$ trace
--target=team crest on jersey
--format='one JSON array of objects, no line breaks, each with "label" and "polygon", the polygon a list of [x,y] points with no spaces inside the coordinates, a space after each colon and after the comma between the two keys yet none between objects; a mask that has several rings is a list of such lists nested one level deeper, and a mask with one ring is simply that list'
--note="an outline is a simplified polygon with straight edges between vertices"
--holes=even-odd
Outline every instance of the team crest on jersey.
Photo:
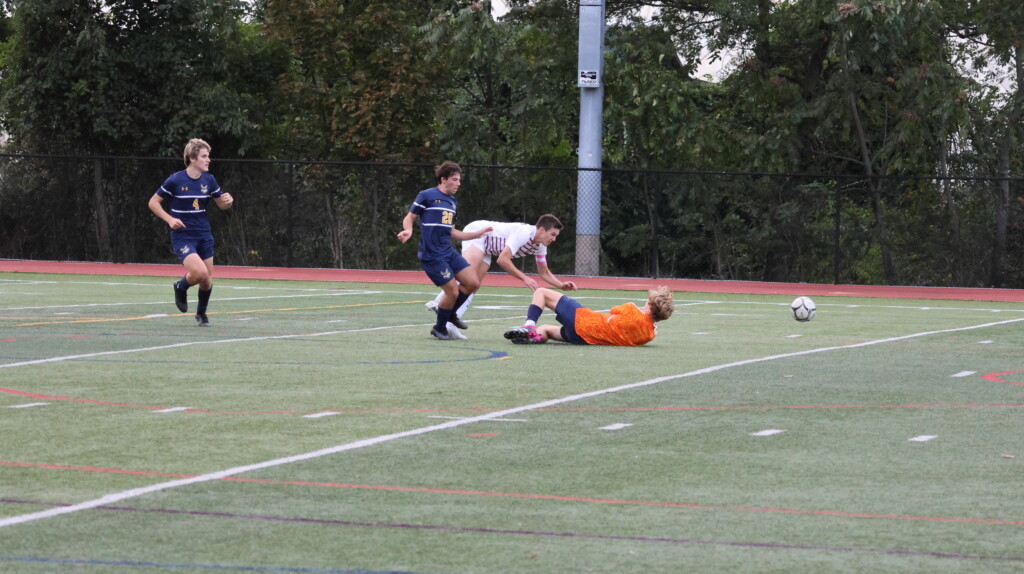
[{"label": "team crest on jersey", "polygon": [[181,254],[188,254],[190,251],[190,247],[186,245],[187,246],[182,246],[179,250]]},{"label": "team crest on jersey", "polygon": [[201,193],[204,195],[208,195],[208,185],[201,185]]},{"label": "team crest on jersey", "polygon": [[449,269],[445,269],[441,274],[442,278],[446,279],[450,279],[452,276],[451,272]]}]

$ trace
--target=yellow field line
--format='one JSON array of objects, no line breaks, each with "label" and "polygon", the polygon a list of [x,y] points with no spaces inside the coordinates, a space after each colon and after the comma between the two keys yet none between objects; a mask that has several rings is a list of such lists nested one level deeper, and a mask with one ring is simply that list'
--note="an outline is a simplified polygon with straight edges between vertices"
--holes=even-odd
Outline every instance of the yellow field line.
[{"label": "yellow field line", "polygon": [[[386,302],[373,303],[340,305],[309,307],[297,307],[273,309],[266,309],[211,312],[207,315],[248,314],[267,312],[294,311],[319,310],[394,305],[420,303],[426,303],[422,300],[416,301]],[[193,317],[194,315],[186,313],[181,315],[165,314],[155,316],[151,315],[136,317],[93,319],[84,319],[60,321],[47,321],[17,324],[13,326],[18,327],[49,325],[74,324],[133,321],[155,318],[174,317]]]}]

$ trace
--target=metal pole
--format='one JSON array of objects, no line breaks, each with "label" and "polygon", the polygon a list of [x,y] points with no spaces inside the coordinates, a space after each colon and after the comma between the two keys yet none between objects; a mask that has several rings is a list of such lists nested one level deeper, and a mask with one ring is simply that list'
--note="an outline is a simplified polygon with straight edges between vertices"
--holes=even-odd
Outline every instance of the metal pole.
[{"label": "metal pole", "polygon": [[579,32],[578,85],[581,89],[578,161],[576,275],[594,276],[599,274],[600,252],[602,160],[603,69],[605,15],[605,0],[580,0]]}]

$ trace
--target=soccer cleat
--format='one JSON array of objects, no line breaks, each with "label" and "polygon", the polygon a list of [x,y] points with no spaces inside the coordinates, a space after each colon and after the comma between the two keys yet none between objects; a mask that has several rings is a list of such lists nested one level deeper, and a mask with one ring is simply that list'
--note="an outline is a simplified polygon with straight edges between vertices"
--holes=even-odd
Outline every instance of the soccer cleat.
[{"label": "soccer cleat", "polygon": [[210,325],[207,315],[204,313],[197,313],[195,318],[199,327],[209,327]]},{"label": "soccer cleat", "polygon": [[436,313],[437,303],[433,300],[432,300],[425,303],[425,308],[429,311]]},{"label": "soccer cleat", "polygon": [[467,336],[461,333],[461,331],[452,323],[450,322],[446,324],[446,328],[451,339],[454,340],[464,340],[468,338]]},{"label": "soccer cleat", "polygon": [[[468,325],[464,322],[453,312],[450,317],[449,321],[458,328],[463,330],[468,329]],[[427,308],[436,314],[437,310],[436,303],[432,306],[430,305],[434,302],[430,302],[426,304]]]},{"label": "soccer cleat", "polygon": [[188,311],[187,295],[187,291],[178,288],[178,283],[176,282],[172,284],[174,290],[175,304],[178,309],[182,314]]},{"label": "soccer cleat", "polygon": [[528,344],[543,343],[544,339],[542,335],[536,331],[535,327],[529,326],[512,328],[504,333],[504,337],[515,344]]},{"label": "soccer cleat", "polygon": [[431,335],[440,340],[453,340],[449,333],[440,331],[436,327],[432,327],[430,333]]}]

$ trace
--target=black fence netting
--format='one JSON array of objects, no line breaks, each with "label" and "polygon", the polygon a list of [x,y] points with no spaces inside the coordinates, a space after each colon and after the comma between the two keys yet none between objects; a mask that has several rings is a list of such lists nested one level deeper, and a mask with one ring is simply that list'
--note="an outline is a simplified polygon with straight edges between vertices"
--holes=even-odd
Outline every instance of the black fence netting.
[{"label": "black fence netting", "polygon": [[[556,214],[566,226],[547,256],[550,268],[557,274],[864,284],[1022,287],[1024,278],[1024,179],[991,177],[862,177],[847,175],[770,174],[609,169],[585,171],[569,168],[464,165],[457,227],[478,219],[533,222],[544,213]],[[224,213],[211,206],[209,215],[216,242],[216,263],[231,265],[408,270],[418,269],[415,244],[396,241],[402,220],[417,192],[435,184],[432,165],[299,161],[215,160],[210,171],[237,202]],[[147,209],[148,200],[168,175],[183,168],[181,161],[163,158],[0,155],[0,259],[176,263],[169,249],[167,226]],[[577,208],[578,188],[599,189],[600,210]]]}]

